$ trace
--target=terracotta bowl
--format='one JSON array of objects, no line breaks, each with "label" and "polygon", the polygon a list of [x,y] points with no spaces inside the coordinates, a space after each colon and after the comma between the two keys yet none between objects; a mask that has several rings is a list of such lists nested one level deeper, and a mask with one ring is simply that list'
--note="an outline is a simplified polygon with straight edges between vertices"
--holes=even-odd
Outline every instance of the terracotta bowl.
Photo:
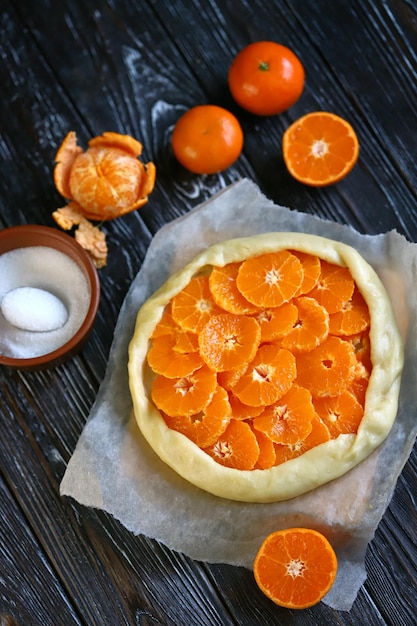
[{"label": "terracotta bowl", "polygon": [[[84,249],[68,234],[50,227],[35,225],[21,225],[0,230],[0,255],[18,249],[36,246],[44,246],[56,250],[75,262],[85,279],[86,283],[85,288],[86,298],[83,306],[86,313],[80,326],[74,330],[74,334],[61,345],[51,351],[34,356],[27,357],[13,356],[0,354],[0,365],[8,366],[13,368],[29,370],[42,369],[55,366],[62,363],[76,354],[86,341],[92,329],[98,308],[100,296],[100,283],[97,271],[91,259]],[[69,293],[69,305],[77,306],[77,293],[70,290],[67,284],[65,287]],[[63,275],[61,282],[65,282],[66,277]],[[42,275],[38,278],[42,283]],[[7,352],[3,348],[0,352]]]}]

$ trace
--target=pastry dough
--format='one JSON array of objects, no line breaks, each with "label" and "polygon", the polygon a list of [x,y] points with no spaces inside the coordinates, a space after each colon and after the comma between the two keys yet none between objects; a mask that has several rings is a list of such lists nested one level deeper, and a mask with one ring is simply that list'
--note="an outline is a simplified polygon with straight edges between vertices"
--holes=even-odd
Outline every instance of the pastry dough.
[{"label": "pastry dough", "polygon": [[[220,497],[247,502],[272,502],[296,497],[344,474],[365,458],[380,445],[389,433],[396,416],[403,360],[403,347],[388,295],[376,272],[354,248],[340,242],[309,234],[285,232],[281,233],[270,233],[225,241],[206,249],[181,270],[173,275],[143,305],[138,313],[135,330],[129,348],[129,381],[136,421],[143,435],[160,458],[185,479],[200,488]],[[368,386],[364,415],[356,435],[345,434],[317,446],[297,457],[266,470],[237,470],[219,464],[184,435],[169,428],[151,399],[152,374],[146,362],[152,331],[161,318],[166,305],[197,274],[207,271],[213,266],[221,266],[262,254],[285,249],[296,250],[315,255],[331,263],[348,267],[369,308],[372,370]]]}]

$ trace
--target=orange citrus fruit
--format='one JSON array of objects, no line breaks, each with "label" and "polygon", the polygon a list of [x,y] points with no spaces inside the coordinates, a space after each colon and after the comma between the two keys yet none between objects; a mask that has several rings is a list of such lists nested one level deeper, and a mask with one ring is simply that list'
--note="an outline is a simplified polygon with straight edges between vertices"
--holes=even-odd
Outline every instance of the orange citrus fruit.
[{"label": "orange citrus fruit", "polygon": [[222,313],[215,303],[212,296],[209,286],[209,280],[207,276],[193,277],[188,285],[173,298],[171,308],[173,320],[182,328],[189,331],[198,332],[211,318],[215,314]]},{"label": "orange citrus fruit", "polygon": [[300,97],[304,88],[305,76],[303,65],[299,59],[289,48],[272,41],[258,41],[250,44],[241,50],[236,56],[231,65],[228,75],[229,88],[234,99],[244,109],[255,114],[265,116],[275,115],[283,112],[295,103]]},{"label": "orange citrus fruit", "polygon": [[169,378],[160,374],[155,378],[152,389],[152,399],[156,406],[163,412],[173,416],[189,416],[204,411],[212,398],[217,386],[217,381],[216,374],[210,370],[206,365],[186,376],[175,378]]},{"label": "orange citrus fruit", "polygon": [[302,117],[292,124],[284,133],[282,143],[284,161],[289,172],[296,180],[310,186],[321,187],[336,183],[345,177],[353,168],[357,161],[359,153],[359,142],[355,131],[347,121],[332,113],[326,112],[312,112]]},{"label": "orange citrus fruit", "polygon": [[213,105],[200,105],[190,109],[177,121],[172,134],[172,149],[177,160],[187,169],[196,174],[213,174],[224,170],[231,166],[240,156],[243,146],[243,132],[237,119],[232,113],[221,107]]},{"label": "orange citrus fruit", "polygon": [[254,576],[259,587],[266,596],[279,606],[294,609],[302,609],[310,607],[316,604],[323,598],[333,585],[337,571],[337,557],[330,543],[324,535],[313,529],[301,528],[290,528],[271,533],[263,542],[256,555],[254,562]]}]

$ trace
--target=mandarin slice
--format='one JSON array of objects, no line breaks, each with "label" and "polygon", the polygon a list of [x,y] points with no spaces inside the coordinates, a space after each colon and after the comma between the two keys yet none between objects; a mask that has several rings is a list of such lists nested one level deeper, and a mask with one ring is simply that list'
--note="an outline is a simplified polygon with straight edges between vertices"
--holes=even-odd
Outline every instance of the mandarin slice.
[{"label": "mandarin slice", "polygon": [[199,333],[198,340],[201,357],[210,368],[218,372],[237,369],[249,363],[255,355],[260,342],[261,332],[258,322],[253,317],[225,313],[212,316]]},{"label": "mandarin slice", "polygon": [[312,400],[311,394],[307,389],[293,385],[290,389],[280,400],[273,404],[266,407],[259,417],[255,417],[253,421],[253,425],[255,429],[262,432],[270,438],[273,442],[277,443],[294,444],[308,436],[312,428],[312,421],[315,415],[315,411]]},{"label": "mandarin slice", "polygon": [[257,461],[255,464],[254,469],[268,469],[274,466],[276,461],[275,447],[274,444],[269,437],[262,432],[257,430],[253,429],[255,435],[258,443],[259,449],[259,456]]},{"label": "mandarin slice", "polygon": [[253,406],[247,405],[240,401],[234,394],[229,392],[229,400],[232,412],[232,418],[239,420],[248,420],[261,414],[264,409],[262,405],[257,407]]},{"label": "mandarin slice", "polygon": [[368,307],[365,300],[359,290],[356,288],[350,300],[343,305],[341,310],[330,315],[329,322],[329,332],[334,335],[343,336],[356,335],[364,331],[369,328],[370,320]]},{"label": "mandarin slice", "polygon": [[319,279],[315,287],[309,292],[309,296],[316,298],[319,303],[326,308],[330,314],[342,310],[344,304],[350,300],[353,294],[355,286],[354,280],[348,268],[333,264],[323,260],[321,262],[321,271]]},{"label": "mandarin slice", "polygon": [[247,300],[259,307],[276,307],[288,301],[299,291],[303,278],[303,271],[301,261],[287,250],[264,254],[256,257],[252,257],[242,262],[237,276],[236,283],[239,290]]},{"label": "mandarin slice", "polygon": [[175,378],[187,376],[203,365],[203,361],[197,350],[189,353],[182,351],[176,350],[176,339],[174,335],[154,338],[152,345],[148,352],[147,357],[148,364],[155,373],[164,375],[168,378]]},{"label": "mandarin slice", "polygon": [[315,409],[325,424],[326,424],[332,438],[336,438],[340,433],[356,433],[363,416],[363,407],[352,393],[345,391],[339,395],[334,397],[329,397],[315,398],[314,403]]},{"label": "mandarin slice", "polygon": [[299,259],[302,264],[303,272],[303,278],[298,295],[306,294],[312,290],[316,285],[320,276],[321,270],[321,263],[320,258],[314,255],[293,250],[290,251]]},{"label": "mandarin slice", "polygon": [[298,308],[291,302],[287,302],[278,307],[264,309],[254,316],[260,325],[261,329],[261,343],[271,342],[283,337],[291,331],[297,321],[298,315]]},{"label": "mandarin slice", "polygon": [[325,340],[329,331],[329,315],[326,309],[322,306],[313,298],[304,296],[296,298],[292,301],[297,310],[297,320],[291,331],[284,336],[281,342],[282,346],[288,349],[295,354],[312,350]]},{"label": "mandarin slice", "polygon": [[223,434],[217,440],[215,444],[204,449],[204,451],[222,465],[241,470],[250,470],[254,468],[259,456],[259,446],[256,437],[251,428],[246,422],[238,421],[232,419]]},{"label": "mandarin slice", "polygon": [[288,391],[296,377],[296,364],[295,357],[288,350],[280,348],[272,344],[266,344],[260,347],[255,357],[248,367],[246,371],[239,379],[232,389],[233,393],[245,404],[256,406],[266,406],[274,403]]},{"label": "mandarin slice", "polygon": [[352,346],[349,342],[333,336],[330,336],[316,348],[310,352],[298,355],[297,360],[297,384],[310,390],[314,397],[329,396],[334,396],[343,392],[350,384],[354,377],[354,370],[356,361],[354,351]]},{"label": "mandarin slice", "polygon": [[178,431],[185,435],[199,447],[204,448],[214,444],[218,438],[225,430],[230,421],[231,415],[231,409],[228,398],[227,392],[219,386],[217,386],[213,396],[206,408],[198,413],[187,416],[171,416],[163,413],[163,416],[168,427]]},{"label": "mandarin slice", "polygon": [[226,311],[235,314],[248,314],[257,312],[258,308],[247,300],[238,289],[236,284],[236,280],[241,263],[230,263],[222,267],[213,267],[209,277],[209,285],[213,298],[217,305]]},{"label": "mandarin slice", "polygon": [[294,444],[274,444],[275,450],[276,460],[275,464],[277,465],[300,456],[309,450],[331,439],[328,428],[316,412],[311,423],[311,431],[305,439]]},{"label": "mandarin slice", "polygon": [[205,409],[212,398],[217,386],[217,381],[216,374],[210,370],[207,366],[203,366],[191,374],[187,376],[175,378],[170,378],[160,375],[156,376],[152,386],[152,399],[157,408],[169,415],[176,416],[187,416],[199,413]]},{"label": "mandarin slice", "polygon": [[183,329],[198,333],[205,324],[214,315],[222,311],[214,302],[209,286],[209,280],[207,276],[200,276],[198,277],[193,277],[183,290],[178,293],[172,300],[172,317]]},{"label": "mandarin slice", "polygon": [[294,609],[301,609],[310,607],[318,603],[330,589],[335,581],[337,570],[337,558],[331,545],[324,535],[312,529],[298,528],[279,530],[270,534],[263,542],[256,555],[253,568],[256,582],[264,594],[276,604],[283,607]]},{"label": "mandarin slice", "polygon": [[151,339],[154,339],[168,336],[173,338],[175,343],[174,348],[177,352],[187,353],[194,352],[198,352],[198,340],[197,335],[180,327],[174,320],[170,311],[170,306],[164,312],[161,319],[155,327],[151,335]]}]

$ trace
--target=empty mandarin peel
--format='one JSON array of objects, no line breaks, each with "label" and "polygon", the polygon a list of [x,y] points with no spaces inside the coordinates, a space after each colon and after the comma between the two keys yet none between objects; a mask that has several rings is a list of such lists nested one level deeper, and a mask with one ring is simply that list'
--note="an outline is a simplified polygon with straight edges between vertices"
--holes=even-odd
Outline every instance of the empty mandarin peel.
[{"label": "empty mandarin peel", "polygon": [[318,603],[323,598],[333,585],[337,572],[337,558],[333,548],[327,538],[316,530],[303,528],[291,528],[274,532],[267,536],[258,550],[254,562],[253,570],[256,582],[264,594],[277,605],[292,609],[302,609],[310,607]]},{"label": "empty mandarin peel", "polygon": [[152,388],[152,399],[162,414],[168,427],[183,434],[221,465],[242,470],[262,470],[284,463],[343,433],[356,433],[364,412],[365,395],[371,371],[368,307],[349,270],[309,254],[291,250],[269,253],[221,267],[205,268],[204,275],[196,275],[169,301],[153,330],[146,360],[155,377]]}]

